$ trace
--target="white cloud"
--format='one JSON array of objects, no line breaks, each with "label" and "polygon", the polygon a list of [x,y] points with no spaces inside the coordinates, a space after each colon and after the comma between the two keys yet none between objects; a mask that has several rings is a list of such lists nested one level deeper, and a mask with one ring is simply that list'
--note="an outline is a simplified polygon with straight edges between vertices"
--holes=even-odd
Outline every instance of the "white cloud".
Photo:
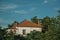
[{"label": "white cloud", "polygon": [[56,8],[52,8],[55,10],[59,10],[59,8],[55,7]]},{"label": "white cloud", "polygon": [[18,9],[16,12],[15,10],[15,13],[24,14],[28,13],[28,11],[22,10],[19,11]]},{"label": "white cloud", "polygon": [[48,3],[48,0],[44,0],[41,4],[43,5]]},{"label": "white cloud", "polygon": [[24,10],[16,10],[14,11],[15,13],[24,14],[30,13],[36,10],[38,8],[33,7],[31,8],[30,8],[26,10],[22,9]]},{"label": "white cloud", "polygon": [[33,11],[37,9],[38,8],[31,8],[30,11]]},{"label": "white cloud", "polygon": [[5,10],[8,9],[13,9],[17,7],[17,5],[13,4],[1,4],[0,7],[0,9],[4,10],[5,8]]},{"label": "white cloud", "polygon": [[44,0],[43,4],[44,2],[45,4],[48,3],[48,0]]}]

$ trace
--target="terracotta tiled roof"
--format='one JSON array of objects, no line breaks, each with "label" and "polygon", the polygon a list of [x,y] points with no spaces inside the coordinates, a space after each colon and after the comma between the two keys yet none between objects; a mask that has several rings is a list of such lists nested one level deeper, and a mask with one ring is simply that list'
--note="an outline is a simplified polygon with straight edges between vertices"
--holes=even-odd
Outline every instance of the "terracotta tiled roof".
[{"label": "terracotta tiled roof", "polygon": [[28,20],[25,20],[18,24],[18,27],[42,27],[40,23],[39,25],[33,22]]}]

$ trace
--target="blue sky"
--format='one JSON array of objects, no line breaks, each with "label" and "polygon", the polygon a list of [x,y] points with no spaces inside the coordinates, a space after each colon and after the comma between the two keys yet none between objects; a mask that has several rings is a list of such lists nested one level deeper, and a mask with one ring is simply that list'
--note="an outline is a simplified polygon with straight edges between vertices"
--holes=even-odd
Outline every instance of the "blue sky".
[{"label": "blue sky", "polygon": [[59,15],[58,14],[57,10],[60,8],[60,0],[0,0],[0,25],[4,27],[5,27],[9,24],[13,23],[15,20],[19,22],[20,22],[26,18],[26,19],[30,19],[35,16],[38,16],[38,18],[42,18],[46,16],[50,16],[51,17]]}]

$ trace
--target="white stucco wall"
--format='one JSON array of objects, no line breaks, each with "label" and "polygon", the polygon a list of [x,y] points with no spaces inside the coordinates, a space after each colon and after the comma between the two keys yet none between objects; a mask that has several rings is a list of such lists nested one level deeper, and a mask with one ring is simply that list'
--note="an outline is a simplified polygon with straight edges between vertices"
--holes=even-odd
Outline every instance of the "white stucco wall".
[{"label": "white stucco wall", "polygon": [[9,33],[12,32],[10,31],[14,32],[14,29],[8,29],[6,30],[8,34]]},{"label": "white stucco wall", "polygon": [[42,32],[41,31],[42,29],[41,28],[31,27],[17,27],[16,34],[23,34],[23,30],[26,30],[26,34],[29,33],[34,30]]}]

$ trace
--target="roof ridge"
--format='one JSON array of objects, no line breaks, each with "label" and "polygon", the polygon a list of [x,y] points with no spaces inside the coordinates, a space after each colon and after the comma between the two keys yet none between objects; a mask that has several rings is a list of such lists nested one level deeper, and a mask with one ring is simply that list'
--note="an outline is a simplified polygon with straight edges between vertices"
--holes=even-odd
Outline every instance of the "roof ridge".
[{"label": "roof ridge", "polygon": [[31,21],[27,20],[24,20],[18,24],[18,26],[23,27],[38,27],[39,26],[39,27],[41,26],[37,24]]}]

